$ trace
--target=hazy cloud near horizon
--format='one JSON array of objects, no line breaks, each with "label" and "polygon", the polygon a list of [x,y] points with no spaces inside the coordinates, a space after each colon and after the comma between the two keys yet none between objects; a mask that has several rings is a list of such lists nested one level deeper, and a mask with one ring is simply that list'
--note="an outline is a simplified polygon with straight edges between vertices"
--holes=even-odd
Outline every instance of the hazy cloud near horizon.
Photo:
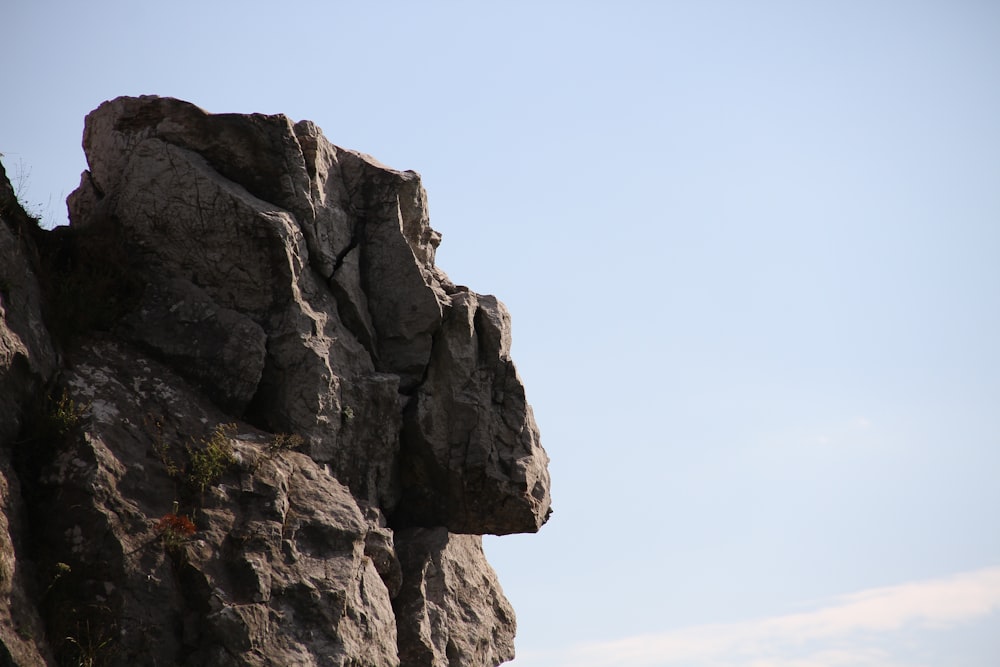
[{"label": "hazy cloud near horizon", "polygon": [[824,601],[809,611],[734,623],[697,626],[603,642],[580,644],[563,651],[519,655],[519,664],[555,667],[613,667],[624,664],[634,667],[666,667],[675,665],[713,667],[921,667],[930,664],[903,654],[912,652],[916,634],[949,632],[962,626],[994,617],[1000,621],[1000,565],[945,577],[870,589]]}]

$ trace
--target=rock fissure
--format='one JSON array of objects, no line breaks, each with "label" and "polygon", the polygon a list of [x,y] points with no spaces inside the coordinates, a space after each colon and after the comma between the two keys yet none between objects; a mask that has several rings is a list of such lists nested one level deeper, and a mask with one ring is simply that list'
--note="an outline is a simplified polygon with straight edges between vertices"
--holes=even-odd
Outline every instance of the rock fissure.
[{"label": "rock fissure", "polygon": [[338,252],[334,260],[333,270],[326,279],[327,283],[331,281],[343,265],[346,256],[360,246],[364,235],[365,225],[367,220],[364,213],[355,213],[355,220],[352,229],[350,239],[345,247]]}]

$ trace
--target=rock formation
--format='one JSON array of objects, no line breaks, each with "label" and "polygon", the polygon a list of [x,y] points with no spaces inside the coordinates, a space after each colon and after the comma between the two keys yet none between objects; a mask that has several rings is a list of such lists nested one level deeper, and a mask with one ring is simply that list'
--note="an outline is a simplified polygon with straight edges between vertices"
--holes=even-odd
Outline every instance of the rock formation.
[{"label": "rock formation", "polygon": [[174,98],[142,97],[107,101],[85,119],[84,146],[89,168],[68,200],[71,226],[44,232],[20,208],[4,174],[0,180],[0,665],[184,665],[493,666],[513,658],[514,614],[482,552],[481,535],[538,531],[550,514],[548,461],[510,355],[510,317],[500,301],[453,284],[434,262],[440,237],[429,225],[426,196],[417,173],[395,171],[362,154],[333,146],[310,121],[295,123],[283,116],[212,114]]}]

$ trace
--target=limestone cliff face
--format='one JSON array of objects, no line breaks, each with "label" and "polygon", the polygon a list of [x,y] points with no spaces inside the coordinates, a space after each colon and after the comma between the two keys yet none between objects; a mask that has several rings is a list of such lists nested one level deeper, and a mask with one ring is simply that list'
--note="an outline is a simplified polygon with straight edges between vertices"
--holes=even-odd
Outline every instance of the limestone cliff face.
[{"label": "limestone cliff face", "polygon": [[87,117],[83,143],[90,168],[69,200],[71,228],[42,233],[19,209],[5,177],[0,180],[0,449],[0,593],[0,664],[329,665],[496,665],[513,658],[514,614],[482,552],[480,535],[538,531],[550,513],[547,459],[510,354],[510,317],[500,301],[453,284],[433,261],[440,237],[429,225],[425,194],[416,173],[391,170],[365,155],[336,147],[309,121],[294,123],[283,116],[211,114],[178,99],[143,97],[110,100]]}]

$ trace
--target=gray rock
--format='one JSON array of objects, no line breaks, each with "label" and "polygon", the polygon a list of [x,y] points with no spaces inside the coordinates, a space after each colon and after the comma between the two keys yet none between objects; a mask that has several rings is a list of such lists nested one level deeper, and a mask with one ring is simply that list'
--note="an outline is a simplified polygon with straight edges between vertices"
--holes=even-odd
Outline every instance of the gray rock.
[{"label": "gray rock", "polygon": [[[495,665],[513,657],[514,615],[482,553],[479,534],[536,531],[550,515],[548,461],[510,356],[510,317],[500,301],[454,285],[434,262],[441,236],[430,227],[425,193],[417,173],[390,169],[369,156],[335,146],[308,120],[295,124],[283,116],[209,114],[188,103],[161,97],[112,99],[87,116],[83,142],[90,168],[68,201],[71,228],[45,234],[11,204],[10,184],[0,183],[0,461],[0,664],[145,664],[151,654],[165,665]],[[74,405],[61,407],[36,400],[44,385],[54,382]],[[61,359],[41,317],[44,310],[64,347]],[[33,278],[35,236],[46,292]],[[33,566],[17,554],[36,554]]]},{"label": "gray rock", "polygon": [[32,257],[38,254],[31,237],[36,223],[28,218],[18,202],[4,170],[0,164],[0,278],[0,445],[8,445],[21,427],[25,404],[53,377],[58,367],[58,358],[54,344],[43,319],[41,290]]},{"label": "gray rock", "polygon": [[44,627],[37,608],[38,594],[32,578],[32,565],[19,557],[25,550],[25,509],[20,481],[11,464],[11,454],[28,455],[21,449],[32,444],[21,442],[20,436],[26,417],[58,369],[58,359],[54,344],[43,321],[41,291],[31,259],[37,253],[30,236],[35,224],[20,206],[2,165],[0,165],[0,664],[21,665],[43,665],[51,658],[43,641]]},{"label": "gray rock", "polygon": [[[456,289],[432,263],[440,236],[429,227],[425,193],[416,174],[389,169],[368,156],[332,146],[311,122],[292,126],[282,117],[217,120],[186,103],[141,98],[108,102],[89,116],[85,144],[94,174],[88,181],[105,190],[125,235],[157,270],[196,284],[220,307],[241,313],[260,324],[267,335],[267,354],[252,409],[259,424],[304,435],[314,458],[327,463],[355,494],[405,523],[447,526],[456,533],[506,533],[538,530],[550,512],[547,459],[509,354],[510,318],[498,300]],[[246,147],[225,145],[226,137],[242,137],[262,151],[260,173],[273,173],[275,163],[288,166],[289,173],[270,186],[248,175]],[[385,380],[373,381],[375,371],[397,378],[397,390],[414,397],[407,409],[402,450],[394,433],[400,421],[391,408]],[[359,405],[376,417],[362,423],[382,426],[378,429],[345,428],[345,417]],[[402,480],[408,502],[400,514],[395,511]],[[218,125],[223,129],[209,137],[199,136]],[[238,170],[222,157],[236,155]],[[297,158],[290,153],[293,140],[300,150]]]},{"label": "gray rock", "polygon": [[439,292],[430,271],[441,236],[431,229],[426,211],[426,196],[417,173],[392,170],[369,156],[332,146],[313,123],[303,122],[295,125],[312,179],[316,215],[314,223],[303,225],[314,265],[329,281],[347,318],[373,356],[378,370],[400,374],[402,387],[408,390],[420,381],[429,358],[432,336],[441,323]]},{"label": "gray rock", "polygon": [[[291,180],[292,185],[268,187],[228,169],[226,178],[217,168],[223,156],[239,154],[241,163],[250,158],[245,146],[224,147],[225,130],[212,137],[199,136],[215,127],[188,106],[152,98],[106,103],[88,117],[88,127],[104,128],[116,138],[102,138],[101,132],[89,128],[85,141],[96,184],[114,184],[104,197],[124,236],[151,269],[154,281],[179,280],[197,285],[219,308],[240,314],[260,326],[266,335],[266,354],[258,383],[227,392],[240,404],[247,395],[254,396],[249,415],[256,423],[303,436],[316,457],[337,450],[337,460],[370,461],[360,443],[339,437],[342,420],[341,388],[357,377],[368,377],[376,370],[367,351],[339,320],[337,302],[310,268],[305,240],[293,208],[312,216],[306,181]],[[254,140],[259,146],[275,145],[283,147],[278,162],[289,162],[284,150],[296,141],[289,124],[256,119],[245,132],[271,130],[278,138]],[[273,154],[259,153],[262,173],[271,173]],[[253,192],[273,196],[290,209],[258,198]],[[387,487],[375,496],[389,498],[396,492]],[[228,117],[226,127],[244,127],[236,120]],[[207,157],[191,149],[206,146]],[[307,180],[301,154],[302,170],[294,172]],[[90,220],[80,220],[82,228],[93,226]],[[247,380],[255,375],[239,369]],[[179,120],[170,115],[179,108]],[[358,491],[367,497],[368,489]]]},{"label": "gray rock", "polygon": [[192,104],[177,99],[152,96],[120,97],[102,104],[86,117],[83,143],[93,184],[101,196],[117,192],[128,161],[139,144],[148,138],[158,138],[164,142],[200,154],[216,172],[261,200],[270,201],[302,217],[310,218],[307,175],[300,148],[295,138],[290,121],[282,115],[242,114],[210,114]]},{"label": "gray rock", "polygon": [[[90,618],[89,634],[102,638],[101,665],[141,664],[154,653],[165,664],[300,665],[398,665],[394,616],[387,588],[369,552],[381,540],[381,557],[389,566],[395,555],[385,527],[366,517],[346,487],[304,454],[267,449],[272,436],[241,423],[227,439],[235,459],[214,482],[198,493],[184,484],[191,467],[171,475],[170,465],[183,466],[186,448],[212,437],[212,429],[228,419],[169,369],[116,345],[100,344],[78,350],[73,368],[65,377],[72,399],[90,407],[80,431],[43,472],[38,515],[47,517],[41,539],[48,545],[43,566],[67,563],[72,579],[53,586],[48,605],[50,628],[74,640],[56,645],[57,656],[71,657],[84,639],[78,626]],[[195,532],[166,538],[161,523],[168,516],[190,516]]]},{"label": "gray rock", "polygon": [[509,314],[498,300],[468,292],[456,292],[443,327],[438,334],[428,372],[405,415],[402,520],[428,526],[445,525],[455,533],[500,534],[537,531],[550,515],[548,459],[539,442],[538,430],[510,357]]},{"label": "gray rock", "polygon": [[267,337],[261,326],[236,311],[219,307],[199,288],[187,281],[179,278],[148,285],[139,306],[123,320],[121,330],[126,337],[147,347],[185,377],[199,385],[223,407],[237,415],[243,412],[256,392],[265,362]]},{"label": "gray rock", "polygon": [[391,598],[395,598],[398,594],[402,585],[402,570],[394,547],[394,534],[388,527],[384,515],[376,508],[362,504],[361,506],[369,526],[366,537],[365,554],[371,559],[388,590]]},{"label": "gray rock", "polygon": [[451,667],[455,665],[482,667],[493,667],[514,658],[514,640],[516,621],[513,609],[503,594],[494,572],[486,561],[479,536],[450,534],[445,528],[427,529],[400,530],[396,536],[396,545],[403,572],[403,587],[394,602],[397,617],[400,661],[408,667]]},{"label": "gray rock", "polygon": [[[402,419],[399,404],[399,377],[391,374],[373,374],[355,378],[341,384],[341,404],[340,427],[337,440],[327,439],[312,448],[309,453],[318,460],[328,463],[340,481],[349,486],[359,499],[388,513],[395,509],[400,497],[399,472],[399,435]],[[343,446],[350,442],[357,446]]]}]

